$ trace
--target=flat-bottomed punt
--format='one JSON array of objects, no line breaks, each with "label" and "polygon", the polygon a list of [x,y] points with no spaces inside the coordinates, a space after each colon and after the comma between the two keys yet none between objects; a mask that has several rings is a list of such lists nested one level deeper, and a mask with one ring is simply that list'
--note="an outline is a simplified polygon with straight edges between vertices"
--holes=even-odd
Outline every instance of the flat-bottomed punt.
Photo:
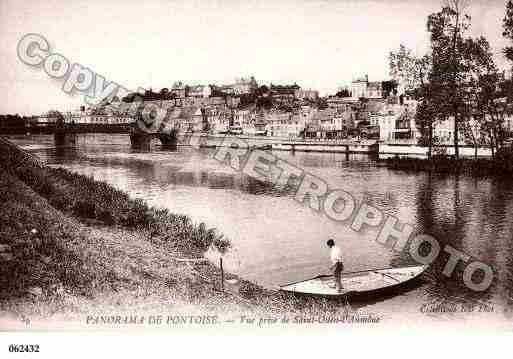
[{"label": "flat-bottomed punt", "polygon": [[291,293],[313,295],[329,297],[337,297],[352,294],[365,293],[384,290],[393,288],[417,278],[427,269],[427,266],[409,266],[411,267],[391,268],[347,273],[343,273],[341,277],[342,284],[344,291],[340,294],[336,289],[333,275],[322,275],[309,279],[281,286],[280,290]]}]

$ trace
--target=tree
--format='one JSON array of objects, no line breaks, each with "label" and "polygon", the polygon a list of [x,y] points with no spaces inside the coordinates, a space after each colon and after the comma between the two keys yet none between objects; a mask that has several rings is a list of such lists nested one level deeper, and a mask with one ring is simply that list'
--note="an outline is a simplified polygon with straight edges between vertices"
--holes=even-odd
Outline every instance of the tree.
[{"label": "tree", "polygon": [[482,132],[487,135],[489,145],[491,149],[493,158],[502,147],[507,134],[504,129],[504,123],[506,115],[508,111],[507,99],[504,94],[501,88],[502,80],[502,76],[496,72],[493,72],[481,77],[479,83],[480,90],[478,100],[478,106],[481,122]]},{"label": "tree", "polygon": [[344,88],[345,89],[340,89],[336,94],[335,96],[339,97],[344,98],[350,97],[350,93],[348,89]]},{"label": "tree", "polygon": [[51,120],[49,119],[54,119],[55,125],[59,127],[59,126],[63,126],[65,122],[65,119],[61,112],[57,110],[51,110],[47,112],[47,116],[50,122]]},{"label": "tree", "polygon": [[325,98],[320,98],[316,100],[316,105],[319,110],[323,110],[328,108],[328,104]]},{"label": "tree", "polygon": [[[513,1],[508,1],[506,5],[506,14],[503,20],[503,37],[513,42]],[[513,46],[506,46],[503,51],[505,55],[508,60],[513,61]]]},{"label": "tree", "polygon": [[170,92],[168,88],[162,88],[159,93],[159,96],[158,96],[160,100],[165,100],[169,99],[169,96]]},{"label": "tree", "polygon": [[427,54],[421,57],[415,57],[411,51],[401,44],[398,52],[389,52],[389,61],[390,75],[404,87],[405,92],[413,94],[420,102],[416,115],[416,124],[421,134],[420,144],[428,144],[428,158],[431,158],[433,142],[433,127],[434,123],[437,119],[437,113],[429,94],[433,92],[430,85],[427,80],[432,61],[431,56]]},{"label": "tree", "polygon": [[0,127],[3,127],[17,130],[22,131],[24,132],[25,128],[26,127],[28,118],[26,117],[22,117],[17,113],[13,115],[9,114],[5,115],[0,115]]},{"label": "tree", "polygon": [[269,93],[269,89],[268,86],[264,85],[262,85],[256,89],[256,95],[259,96],[267,95]]},{"label": "tree", "polygon": [[465,3],[461,0],[451,0],[440,12],[429,15],[427,23],[427,29],[430,34],[431,46],[431,67],[428,77],[430,84],[430,97],[431,105],[437,108],[440,117],[452,119],[454,124],[453,136],[455,153],[455,157],[459,159],[459,143],[460,123],[462,119],[462,113],[464,109],[467,86],[468,72],[464,58],[466,47],[464,36],[470,25],[470,17],[463,13]]},{"label": "tree", "polygon": [[433,138],[433,129],[434,125],[439,119],[439,113],[434,105],[438,101],[433,101],[431,93],[434,92],[429,82],[421,86],[417,91],[420,101],[415,115],[416,119],[415,123],[421,135],[420,141],[421,145],[428,145],[428,159],[432,158]]},{"label": "tree", "polygon": [[466,75],[466,88],[462,95],[464,95],[461,113],[461,124],[466,140],[472,143],[475,150],[474,154],[476,158],[479,145],[485,145],[487,134],[493,157],[498,145],[501,145],[497,142],[498,128],[502,128],[503,117],[498,117],[497,114],[498,109],[496,101],[500,95],[498,91],[501,79],[494,61],[490,45],[484,37],[480,37],[476,39],[468,38],[462,44],[463,49],[462,54],[463,55],[462,62]]},{"label": "tree", "polygon": [[389,81],[384,81],[382,82],[383,96],[384,98],[388,98],[391,95],[397,95],[398,84],[396,80],[393,80]]},{"label": "tree", "polygon": [[401,44],[398,51],[389,53],[389,64],[390,76],[400,84],[404,86],[404,90],[409,93],[413,92],[424,83],[428,73],[431,61],[429,55],[425,55],[421,57],[414,56],[412,51]]}]

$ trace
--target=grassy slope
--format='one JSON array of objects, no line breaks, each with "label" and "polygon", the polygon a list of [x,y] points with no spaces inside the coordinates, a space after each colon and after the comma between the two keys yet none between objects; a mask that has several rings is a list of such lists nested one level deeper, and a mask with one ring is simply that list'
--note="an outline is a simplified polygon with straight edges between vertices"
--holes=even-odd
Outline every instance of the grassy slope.
[{"label": "grassy slope", "polygon": [[[197,308],[235,312],[249,311],[280,312],[333,312],[339,309],[338,304],[321,300],[295,298],[278,292],[268,291],[243,280],[223,294],[219,290],[219,274],[217,268],[208,263],[187,263],[176,261],[173,257],[198,257],[212,244],[223,250],[229,245],[218,234],[202,225],[194,225],[188,217],[150,208],[143,202],[130,199],[126,194],[91,178],[74,174],[62,169],[42,168],[26,164],[20,166],[4,155],[0,172],[0,193],[3,200],[0,204],[0,243],[11,247],[1,255],[0,309],[9,312],[47,316],[57,313],[73,316],[98,311],[110,311],[159,310],[171,307],[193,305]],[[32,229],[36,229],[38,234],[31,234]]]}]

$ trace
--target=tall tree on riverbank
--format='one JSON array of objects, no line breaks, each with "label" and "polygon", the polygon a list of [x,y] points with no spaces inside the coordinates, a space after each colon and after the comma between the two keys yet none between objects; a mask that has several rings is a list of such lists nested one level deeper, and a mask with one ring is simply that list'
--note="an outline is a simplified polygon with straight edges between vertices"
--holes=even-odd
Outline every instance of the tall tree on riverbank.
[{"label": "tall tree on riverbank", "polygon": [[464,92],[463,105],[461,113],[461,123],[466,139],[473,144],[475,151],[475,157],[477,157],[477,150],[479,146],[489,144],[492,152],[492,157],[502,142],[500,128],[502,128],[504,118],[499,99],[503,96],[500,91],[501,76],[494,62],[491,47],[487,40],[483,37],[475,39],[469,38],[464,40],[463,62],[464,68],[467,75],[466,80],[466,91]]},{"label": "tall tree on riverbank", "polygon": [[60,111],[56,110],[51,110],[47,112],[47,117],[54,120],[56,125],[58,126],[62,126],[65,122],[65,119],[63,115]]},{"label": "tall tree on riverbank", "polygon": [[419,144],[423,146],[428,146],[428,151],[427,155],[429,160],[432,156],[434,142],[433,131],[435,123],[441,119],[438,111],[435,105],[438,101],[433,101],[432,97],[434,91],[430,83],[425,83],[420,87],[416,91],[420,103],[419,103],[415,116],[417,128],[421,135]]},{"label": "tall tree on riverbank", "polygon": [[[513,43],[513,1],[509,0],[506,5],[506,12],[505,16],[503,20],[503,36],[511,42]],[[513,61],[513,46],[509,45],[504,48],[504,54],[508,60]]]},{"label": "tall tree on riverbank", "polygon": [[477,118],[481,119],[481,132],[486,138],[491,150],[493,159],[503,145],[506,134],[504,128],[505,118],[508,110],[507,98],[504,91],[509,89],[508,87],[504,88],[503,76],[497,72],[483,75],[479,80],[479,92],[477,105],[480,116]]},{"label": "tall tree on riverbank", "polygon": [[450,0],[444,8],[439,12],[429,15],[427,23],[427,29],[430,34],[431,46],[432,64],[428,79],[431,88],[429,100],[432,106],[436,108],[441,118],[452,119],[454,124],[453,133],[453,142],[455,150],[455,157],[459,159],[459,137],[466,90],[467,71],[464,61],[464,53],[466,49],[464,37],[470,26],[470,17],[463,13],[466,3],[462,0]]},{"label": "tall tree on riverbank", "polygon": [[401,86],[405,93],[412,95],[420,102],[416,114],[416,124],[422,136],[420,140],[421,144],[428,145],[428,158],[431,158],[433,141],[433,125],[436,120],[436,112],[431,103],[429,93],[430,89],[430,85],[427,81],[428,75],[430,71],[432,61],[430,55],[425,55],[421,57],[415,56],[412,51],[401,44],[398,50],[389,52],[389,64],[390,76]]},{"label": "tall tree on riverbank", "polygon": [[404,88],[405,92],[412,94],[425,83],[430,68],[431,60],[428,54],[421,57],[415,56],[412,51],[402,44],[397,51],[391,51],[388,55],[390,76],[400,85]]}]

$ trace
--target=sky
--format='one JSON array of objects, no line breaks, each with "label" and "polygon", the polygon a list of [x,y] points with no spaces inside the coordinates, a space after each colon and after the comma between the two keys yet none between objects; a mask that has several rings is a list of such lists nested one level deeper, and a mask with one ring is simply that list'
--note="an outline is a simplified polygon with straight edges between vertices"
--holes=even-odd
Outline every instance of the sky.
[{"label": "sky", "polygon": [[[128,1],[114,0],[0,0],[0,92],[4,95],[0,105],[0,113],[39,114],[51,109],[72,110],[84,102],[81,93],[71,96],[61,90],[62,82],[51,78],[41,69],[30,67],[19,60],[16,53],[17,44],[26,33],[42,34],[50,44],[50,51],[61,54],[72,63],[78,63],[129,89],[143,88],[157,90],[179,81],[189,84],[231,84],[236,77],[254,76],[260,84],[297,82],[302,88],[319,90],[321,94],[334,93],[340,87],[365,74],[373,81],[389,80],[388,54],[402,43],[422,56],[429,48],[426,20],[428,15],[441,9],[444,0],[303,0],[245,1],[223,0],[214,1],[160,0]],[[467,11],[472,17],[472,35],[485,35],[493,47],[499,67],[508,65],[501,54],[501,49],[507,42],[502,37],[501,21],[505,12],[505,0],[471,0]]]}]

